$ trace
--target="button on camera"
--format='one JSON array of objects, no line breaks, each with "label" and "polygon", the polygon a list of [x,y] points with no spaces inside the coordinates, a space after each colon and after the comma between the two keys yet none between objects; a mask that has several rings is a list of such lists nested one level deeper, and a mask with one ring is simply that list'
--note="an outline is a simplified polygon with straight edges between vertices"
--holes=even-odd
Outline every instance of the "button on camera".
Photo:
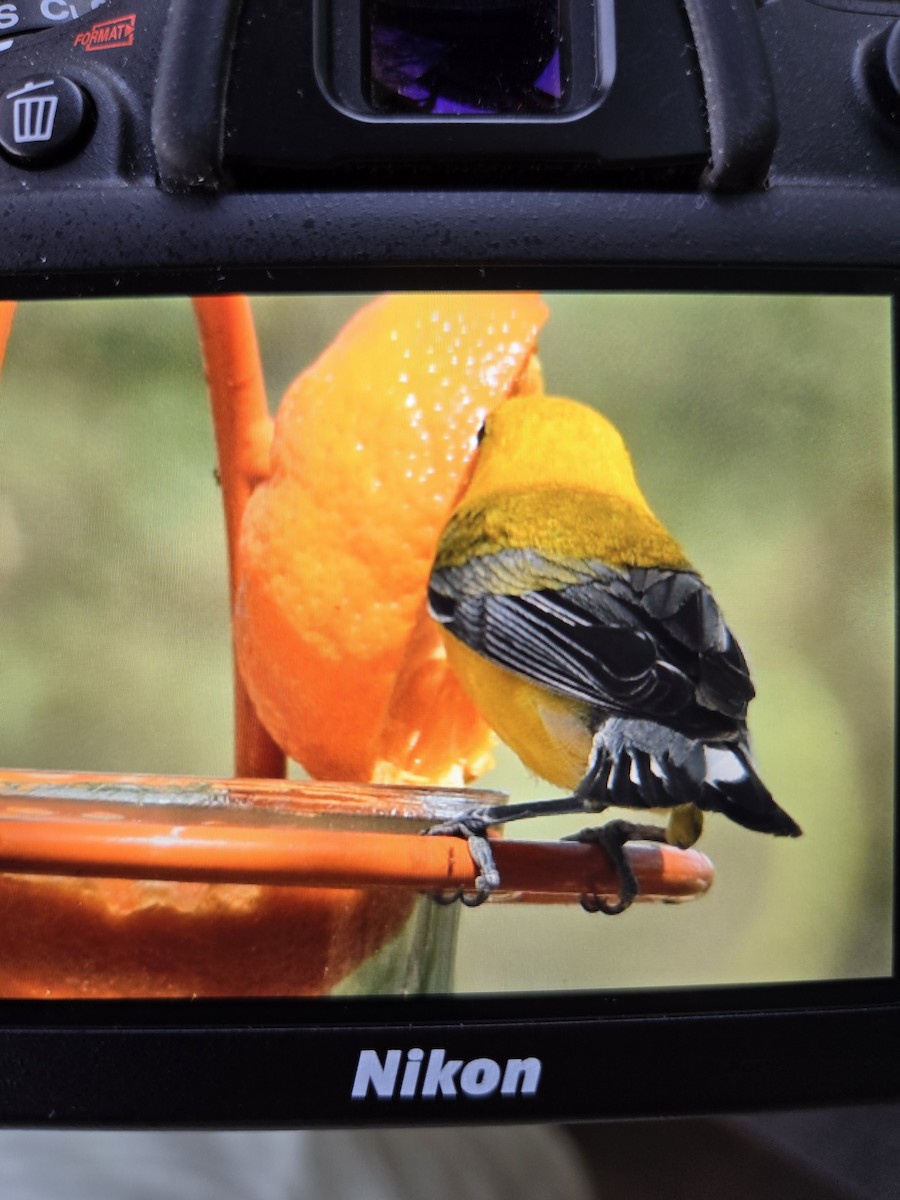
[{"label": "button on camera", "polygon": [[0,0],[0,36],[13,36],[52,28],[77,19],[102,6],[107,0]]},{"label": "button on camera", "polygon": [[93,106],[86,92],[68,77],[47,74],[20,79],[0,96],[0,150],[5,156],[21,165],[37,167],[49,166],[73,154],[83,145],[90,133],[93,120]]}]

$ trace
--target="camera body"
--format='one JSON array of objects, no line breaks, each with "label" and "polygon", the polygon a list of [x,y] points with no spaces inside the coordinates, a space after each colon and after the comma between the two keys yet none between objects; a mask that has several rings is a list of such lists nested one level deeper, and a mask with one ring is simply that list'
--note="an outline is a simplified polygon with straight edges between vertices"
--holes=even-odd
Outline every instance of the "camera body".
[{"label": "camera body", "polygon": [[[454,0],[220,0],[0,0],[0,298],[20,299],[417,289],[897,294],[900,272],[900,2],[883,0],[582,0],[544,5]],[[0,1007],[0,1119],[7,1123],[208,1126],[572,1119],[894,1099],[900,1094],[900,1068],[887,1050],[900,1036],[900,991],[893,977],[660,991],[329,1001],[4,1001]],[[896,372],[898,328],[894,299],[892,345]],[[491,54],[469,55],[467,37]]]},{"label": "camera body", "polygon": [[[349,64],[333,65],[343,26],[359,31],[361,5],[306,7],[265,2],[219,5],[213,14],[188,3],[97,6],[10,1],[0,14],[3,103],[0,187],[7,203],[2,276],[16,278],[7,291],[59,294],[82,272],[88,292],[169,287],[179,272],[195,271],[210,289],[301,287],[322,270],[346,271],[349,286],[414,282],[421,271],[457,286],[502,286],[527,270],[570,287],[580,277],[615,285],[617,270],[645,268],[647,281],[681,270],[865,271],[894,267],[891,192],[898,179],[896,102],[897,42],[890,4],[747,3],[659,0],[640,6],[570,5],[595,16],[591,96],[575,110],[546,114],[386,114],[347,107],[343,75],[365,75],[359,36],[350,39]],[[49,138],[14,129],[14,114],[52,97],[53,84],[28,95],[21,88],[60,78],[71,84]]]}]

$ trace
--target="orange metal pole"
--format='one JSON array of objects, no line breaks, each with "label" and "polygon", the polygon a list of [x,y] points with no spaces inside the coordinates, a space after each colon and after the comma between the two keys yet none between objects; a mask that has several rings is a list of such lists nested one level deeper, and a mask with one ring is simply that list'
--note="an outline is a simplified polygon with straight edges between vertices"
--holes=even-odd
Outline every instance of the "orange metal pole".
[{"label": "orange metal pole", "polygon": [[[0,872],[285,885],[324,888],[399,887],[421,892],[474,887],[475,869],[464,838],[420,836],[422,831],[474,804],[498,803],[500,793],[344,783],[239,779],[229,780],[1,769],[0,774]],[[500,897],[533,903],[572,901],[585,894],[616,895],[617,874],[601,846],[568,842],[533,842],[491,838],[502,881]],[[660,844],[636,843],[625,848],[640,885],[640,900],[682,900],[703,895],[712,884],[714,867],[705,855]],[[388,828],[378,832],[353,828],[359,820]]]},{"label": "orange metal pole", "polygon": [[[193,302],[203,356],[215,432],[226,525],[231,599],[233,604],[237,580],[236,551],[242,514],[253,488],[268,474],[272,429],[254,323],[249,301],[243,296],[195,297]],[[259,722],[235,663],[234,672],[235,717],[235,770],[237,775],[276,778],[283,778],[286,770],[285,756]]]},{"label": "orange metal pole", "polygon": [[0,301],[0,375],[2,371],[6,348],[16,308],[16,301]]},{"label": "orange metal pole", "polygon": [[[54,819],[38,826],[33,820],[4,823],[0,833],[0,870],[22,873],[335,888],[403,887],[419,891],[449,891],[474,887],[475,873],[466,842],[456,837],[424,837],[413,834],[338,832],[284,825],[274,828],[189,826],[128,820],[86,829],[83,822]],[[493,847],[505,894],[526,894],[529,900],[576,898],[583,894],[616,895],[616,870],[598,846],[564,842],[497,842]],[[710,885],[713,869],[704,855],[655,845],[634,844],[625,849],[640,884],[640,899],[685,899],[704,893]]]}]

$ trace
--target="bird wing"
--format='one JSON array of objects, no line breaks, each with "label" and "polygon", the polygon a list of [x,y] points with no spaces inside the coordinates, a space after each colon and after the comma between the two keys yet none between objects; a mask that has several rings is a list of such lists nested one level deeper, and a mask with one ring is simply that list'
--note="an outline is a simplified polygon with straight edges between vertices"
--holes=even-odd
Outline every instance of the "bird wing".
[{"label": "bird wing", "polygon": [[[456,638],[490,660],[550,690],[607,711],[660,721],[693,736],[724,736],[743,728],[748,704],[754,693],[744,657],[703,580],[693,571],[656,568],[617,569],[600,562],[558,563],[529,551],[505,550],[432,572],[428,602],[433,616]],[[509,585],[516,577],[538,585],[519,592]]]}]

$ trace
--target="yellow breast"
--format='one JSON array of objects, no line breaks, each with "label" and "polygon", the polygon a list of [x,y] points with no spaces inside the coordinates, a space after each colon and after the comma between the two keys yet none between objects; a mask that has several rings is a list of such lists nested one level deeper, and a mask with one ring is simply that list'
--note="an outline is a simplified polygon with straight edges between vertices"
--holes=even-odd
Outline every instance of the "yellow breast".
[{"label": "yellow breast", "polygon": [[449,633],[443,631],[449,662],[479,710],[498,735],[523,761],[528,768],[558,787],[573,790],[582,779],[588,766],[592,739],[589,706],[549,691],[488,660],[470,649]]}]

